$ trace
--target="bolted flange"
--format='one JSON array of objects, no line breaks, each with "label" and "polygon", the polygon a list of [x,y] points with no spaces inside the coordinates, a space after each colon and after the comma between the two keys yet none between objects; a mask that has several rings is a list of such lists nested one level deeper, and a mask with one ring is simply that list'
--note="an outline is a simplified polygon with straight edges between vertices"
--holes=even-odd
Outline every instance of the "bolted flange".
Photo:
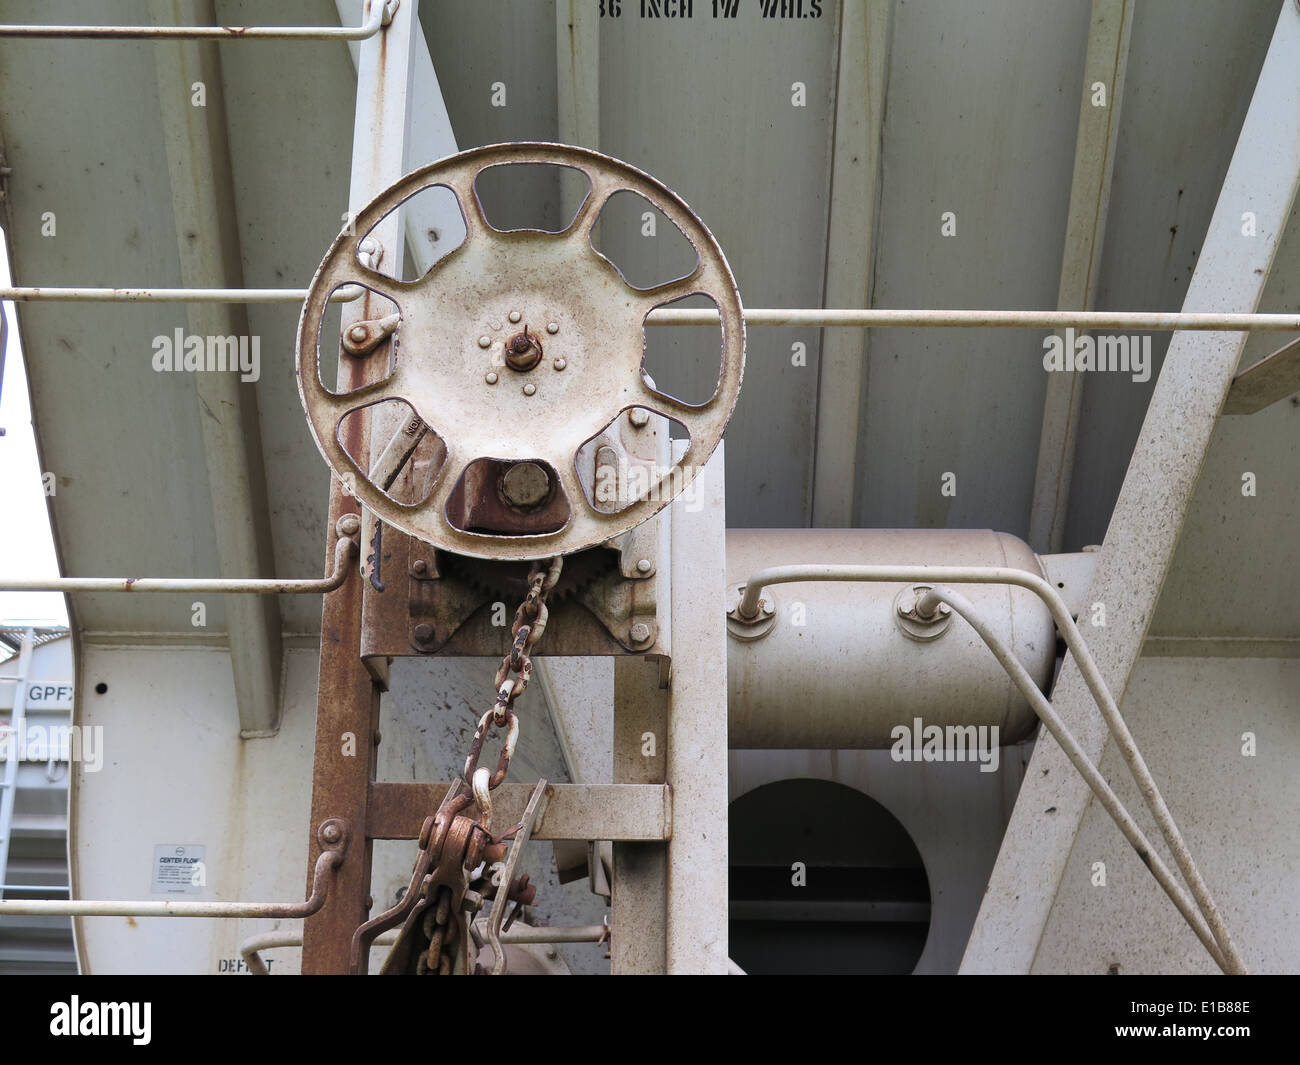
[{"label": "bolted flange", "polygon": [[767,635],[776,625],[777,616],[775,600],[770,589],[764,589],[760,595],[758,615],[754,618],[745,618],[739,612],[739,607],[747,587],[741,583],[730,590],[726,618],[728,636],[742,642],[751,642]]},{"label": "bolted flange", "polygon": [[930,585],[918,584],[903,588],[894,599],[894,620],[901,632],[910,639],[922,642],[934,641],[949,630],[952,620],[952,609],[947,603],[940,603],[932,616],[921,615],[917,609],[919,601],[924,593],[932,590]]}]

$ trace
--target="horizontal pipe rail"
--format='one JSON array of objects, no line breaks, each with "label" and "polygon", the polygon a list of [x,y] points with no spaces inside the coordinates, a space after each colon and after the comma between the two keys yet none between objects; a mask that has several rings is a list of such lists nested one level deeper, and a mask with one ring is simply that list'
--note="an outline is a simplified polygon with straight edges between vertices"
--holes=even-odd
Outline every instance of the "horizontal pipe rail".
[{"label": "horizontal pipe rail", "polygon": [[[1157,872],[1160,861],[1102,777],[1046,700],[1028,700],[1106,809],[1221,968],[1230,973],[1246,973],[1246,967],[1181,834],[1064,600],[1053,586],[1037,574],[1008,567],[948,566],[895,566],[798,564],[766,568],[751,574],[735,611],[741,620],[759,618],[762,589],[775,584],[825,581],[846,582],[925,583],[932,589],[918,600],[916,608],[919,614],[933,614],[942,599],[958,610],[958,601],[973,611],[969,603],[949,590],[936,586],[942,583],[1015,585],[1034,593],[1047,605],[1118,747],[1164,837],[1212,935],[1209,943],[1203,928],[1189,917],[1187,900],[1178,887]],[[968,619],[1020,687],[1018,675],[975,623]],[[1051,719],[1042,713],[1044,704]]]},{"label": "horizontal pipe rail", "polygon": [[340,588],[347,578],[350,557],[357,549],[355,542],[341,537],[336,544],[333,572],[324,578],[301,579],[251,578],[159,578],[83,577],[22,579],[0,577],[0,592],[108,592],[214,594],[225,593],[270,594],[324,594]]},{"label": "horizontal pipe rail", "polygon": [[[1220,313],[1120,311],[893,309],[748,308],[743,312],[747,326],[800,326],[870,328],[1017,328],[1054,330],[1072,327],[1088,330],[1155,331],[1300,332],[1300,313]],[[307,289],[139,288],[13,286],[0,288],[0,300],[23,302],[136,302],[301,303],[309,293]],[[649,324],[682,326],[718,324],[717,310],[658,308],[647,317]],[[350,302],[362,293],[342,288],[330,297],[334,302]]]},{"label": "horizontal pipe rail", "polygon": [[[265,288],[167,288],[145,287],[94,287],[0,286],[0,299],[20,302],[165,303],[293,304],[303,302],[308,294],[307,289]],[[364,294],[360,286],[345,286],[328,297],[333,302],[350,302]]]},{"label": "horizontal pipe rail", "polygon": [[[878,328],[1015,328],[1055,330],[1073,327],[1083,330],[1155,331],[1300,331],[1300,314],[1160,312],[912,309],[798,309],[750,309],[743,311],[746,325]],[[691,326],[718,324],[719,316],[717,310],[664,308],[653,311],[646,321],[660,325]]]},{"label": "horizontal pipe rail", "polygon": [[0,900],[0,917],[11,915],[66,916],[165,917],[303,919],[318,912],[326,901],[328,879],[343,860],[342,850],[330,849],[322,852],[315,863],[311,895],[305,901],[289,903],[149,900]]},{"label": "horizontal pipe rail", "polygon": [[533,926],[516,924],[512,929],[500,933],[500,941],[505,944],[544,944],[595,943],[603,941],[610,931],[608,927],[602,924],[579,926]]},{"label": "horizontal pipe rail", "polygon": [[369,16],[357,27],[293,26],[278,27],[198,26],[56,25],[0,25],[0,37],[90,39],[152,39],[157,40],[194,39],[243,40],[249,39],[362,41],[371,37],[390,21],[396,4],[374,0]]}]

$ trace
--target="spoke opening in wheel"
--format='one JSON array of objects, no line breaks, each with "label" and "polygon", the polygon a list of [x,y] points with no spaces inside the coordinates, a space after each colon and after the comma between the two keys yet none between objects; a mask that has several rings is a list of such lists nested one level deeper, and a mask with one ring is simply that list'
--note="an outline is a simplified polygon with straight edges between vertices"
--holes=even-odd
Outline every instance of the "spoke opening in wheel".
[{"label": "spoke opening in wheel", "polygon": [[[709,325],[643,325],[644,353],[642,363],[642,373],[652,391],[692,407],[700,407],[709,403],[719,391],[723,364],[725,338],[720,320]],[[706,294],[694,294],[659,304],[655,307],[718,311],[717,302]],[[682,434],[674,432],[674,438],[681,438]]]},{"label": "spoke opening in wheel", "polygon": [[[336,286],[326,303],[316,341],[318,377],[323,387],[335,395],[346,395],[370,384],[387,379],[395,372],[400,353],[401,333],[399,307],[392,299],[370,288],[350,281]],[[348,290],[360,291],[361,297],[344,302],[333,298],[337,293],[348,294]],[[342,331],[342,322],[346,314],[352,343],[346,343]],[[394,323],[393,316],[399,316],[399,321]]]},{"label": "spoke opening in wheel", "polygon": [[692,275],[700,264],[699,252],[679,226],[644,196],[628,189],[620,189],[611,194],[602,207],[590,239],[594,250],[613,265],[629,286],[640,291],[648,291]]},{"label": "spoke opening in wheel", "polygon": [[474,179],[474,192],[488,226],[502,232],[525,230],[559,234],[569,229],[592,191],[591,180],[584,171],[572,166],[549,163],[517,163],[503,162],[484,167]]},{"label": "spoke opening in wheel", "polygon": [[428,499],[446,459],[446,449],[442,438],[424,422],[407,401],[388,397],[350,410],[339,419],[336,429],[336,439],[358,469],[369,471],[365,479],[392,501],[406,507],[418,506]]},{"label": "spoke opening in wheel", "polygon": [[445,511],[446,522],[453,528],[471,534],[513,537],[543,535],[558,532],[568,524],[572,509],[555,469],[542,459],[509,460],[483,457],[469,463],[448,496]]},{"label": "spoke opening in wheel", "polygon": [[689,438],[689,431],[683,423],[639,407],[622,412],[578,449],[575,464],[582,490],[589,506],[600,514],[616,514],[644,500],[671,500],[681,488],[679,468],[661,464],[658,460],[661,450],[658,443],[664,433],[671,432],[673,438]]},{"label": "spoke opening in wheel", "polygon": [[[433,183],[419,188],[382,216],[357,242],[355,256],[359,266],[379,269],[394,276],[399,282],[410,283],[423,279],[443,260],[463,244],[467,236],[467,225],[457,194],[449,185]],[[382,245],[393,244],[392,227],[385,225],[394,215],[398,216],[397,247],[383,246],[379,261],[374,261],[369,242],[378,241]],[[387,230],[388,241],[380,240],[376,235]]]}]

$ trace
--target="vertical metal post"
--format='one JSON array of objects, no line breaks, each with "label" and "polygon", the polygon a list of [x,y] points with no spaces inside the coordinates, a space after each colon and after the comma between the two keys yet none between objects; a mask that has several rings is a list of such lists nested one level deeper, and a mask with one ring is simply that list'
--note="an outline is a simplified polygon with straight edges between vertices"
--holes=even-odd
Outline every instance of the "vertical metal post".
[{"label": "vertical metal post", "polygon": [[25,701],[34,641],[34,630],[29,627],[24,631],[23,641],[18,660],[16,688],[10,719],[10,736],[7,744],[3,778],[0,788],[0,898],[4,898],[3,886],[7,881],[7,864],[10,847],[18,773],[25,741]]},{"label": "vertical metal post", "polygon": [[[611,887],[611,971],[613,975],[660,975],[666,971],[667,878],[668,844],[659,843],[614,842]],[[666,771],[667,719],[667,692],[659,688],[659,663],[639,658],[615,658],[613,758],[614,783],[663,783]]]},{"label": "vertical metal post", "polygon": [[[371,844],[365,833],[369,787],[375,774],[380,696],[360,658],[362,587],[360,575],[355,571],[341,588],[325,597],[323,610],[308,877],[322,846],[315,830],[330,817],[342,819],[350,826],[351,840],[324,908],[305,922],[302,973],[337,973],[346,971],[352,933],[367,917],[371,870]],[[353,214],[404,173],[412,40],[420,31],[417,15],[418,0],[401,0],[389,25],[360,46],[349,209]],[[400,219],[395,211],[374,234],[384,251],[378,268],[390,274],[400,271],[403,253]],[[348,360],[340,356],[338,381],[341,389],[358,388],[384,369],[373,360]],[[342,516],[357,513],[358,504],[331,483],[328,555],[332,558],[336,524]],[[375,314],[369,297],[344,307],[341,329]],[[352,454],[367,455],[369,445],[355,419],[350,419]],[[368,0],[367,17],[373,5],[385,0]]]},{"label": "vertical metal post", "polygon": [[689,491],[671,506],[671,610],[674,654],[671,674],[668,722],[667,779],[673,790],[673,834],[668,850],[666,944],[667,971],[672,974],[728,972],[728,779],[725,573],[724,453],[721,445]]}]

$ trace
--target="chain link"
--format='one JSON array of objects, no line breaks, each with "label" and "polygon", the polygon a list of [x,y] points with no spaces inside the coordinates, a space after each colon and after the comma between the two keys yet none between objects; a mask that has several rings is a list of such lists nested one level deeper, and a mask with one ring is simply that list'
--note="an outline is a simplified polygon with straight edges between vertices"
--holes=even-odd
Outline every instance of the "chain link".
[{"label": "chain link", "polygon": [[[473,824],[474,835],[482,834],[483,851],[491,860],[482,878],[488,880],[481,895],[469,892],[479,900],[505,890],[517,903],[506,924],[507,928],[524,904],[530,904],[536,893],[525,874],[512,884],[500,884],[503,863],[500,858],[504,842],[516,833],[518,825],[495,837],[491,835],[492,815],[491,793],[506,779],[519,735],[519,720],[512,707],[525,690],[532,675],[531,652],[545,631],[548,614],[546,598],[559,580],[563,558],[559,556],[534,563],[529,573],[527,594],[518,608],[511,629],[511,649],[503,658],[494,678],[495,704],[481,717],[470,746],[462,776],[479,809]],[[422,919],[421,928],[429,946],[419,954],[416,971],[422,975],[445,975],[454,972],[457,953],[465,948],[458,941],[462,929],[453,908],[457,901],[452,889],[443,885]],[[494,725],[507,730],[495,772],[477,766],[489,729]],[[472,914],[463,927],[469,929]]]},{"label": "chain link", "polygon": [[[493,708],[494,723],[499,727],[505,724],[509,713],[515,701],[525,690],[532,674],[531,651],[544,632],[548,616],[546,597],[558,582],[562,568],[562,557],[558,556],[547,561],[534,562],[530,570],[528,592],[518,608],[511,628],[512,648],[504,657],[495,675],[496,702]],[[511,671],[518,675],[513,679],[508,678]]]}]

